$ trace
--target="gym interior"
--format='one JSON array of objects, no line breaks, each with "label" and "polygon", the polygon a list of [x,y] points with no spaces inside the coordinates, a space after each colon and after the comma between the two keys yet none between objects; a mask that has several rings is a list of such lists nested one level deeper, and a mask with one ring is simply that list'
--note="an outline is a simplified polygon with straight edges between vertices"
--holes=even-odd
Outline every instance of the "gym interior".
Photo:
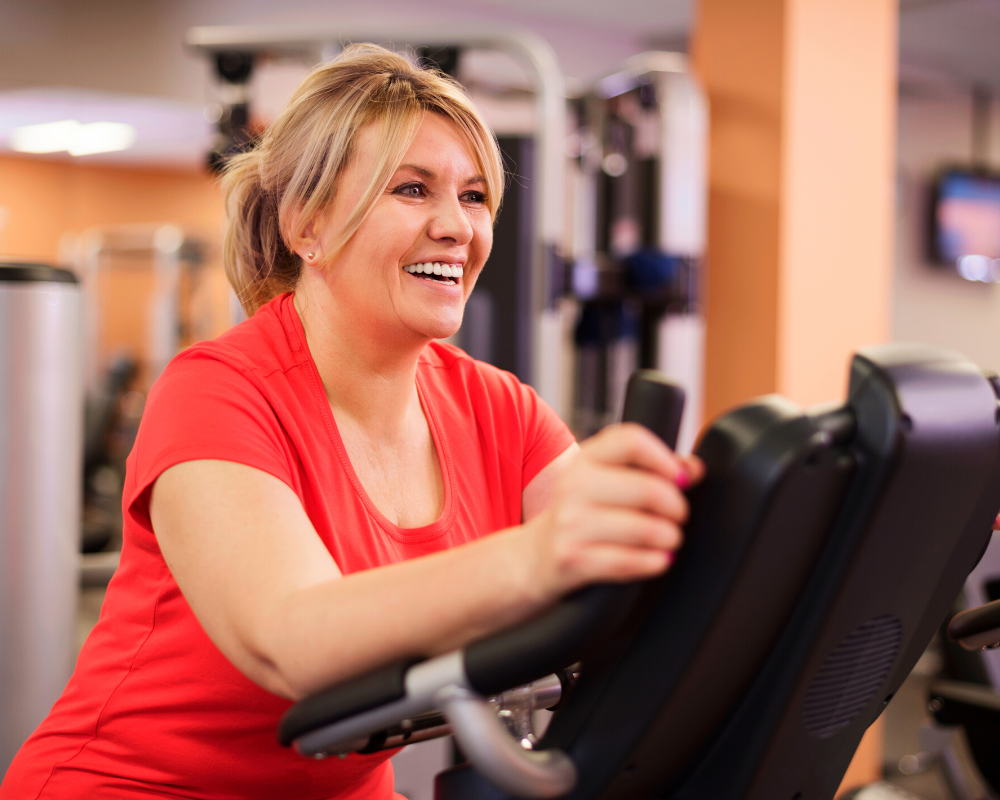
[{"label": "gym interior", "polygon": [[[0,0],[0,594],[0,774],[64,689],[119,563],[126,468],[150,389],[173,357],[247,319],[223,267],[224,198],[218,181],[229,157],[253,147],[307,74],[354,42],[375,42],[458,80],[496,134],[508,178],[492,252],[450,343],[531,385],[581,440],[624,417],[667,426],[679,452],[700,452],[719,483],[693,499],[688,578],[681,548],[675,578],[641,615],[619,597],[600,612],[570,603],[518,639],[496,637],[476,658],[523,658],[508,684],[482,678],[475,701],[408,696],[345,719],[294,706],[281,732],[305,756],[404,747],[393,758],[396,791],[410,800],[458,797],[568,797],[978,800],[1000,796],[1000,649],[1000,535],[988,532],[1000,506],[999,423],[1000,313],[1000,4],[994,0],[455,0],[341,2]],[[765,568],[766,514],[748,527],[739,559],[721,507],[748,520],[787,498],[782,536],[817,530],[811,556],[775,539]],[[624,693],[627,676],[653,673],[643,648],[669,639],[690,669],[668,687]],[[626,397],[635,370],[657,370],[684,390],[683,413],[666,410],[655,380]],[[616,633],[584,648],[579,628],[653,624],[663,610],[660,637]],[[735,605],[773,620],[768,639],[736,636]],[[855,460],[820,488],[787,488],[834,458]],[[863,433],[891,416],[897,450],[869,451]],[[487,721],[471,719],[487,705],[510,739],[489,753]],[[766,585],[798,569],[802,576],[779,605]],[[645,699],[662,712],[638,726],[625,712]],[[676,632],[669,610],[692,619],[707,608],[697,631]],[[434,777],[467,757],[474,766],[451,783]],[[523,654],[525,636],[544,648],[566,635],[565,649]],[[725,674],[728,661],[753,663],[742,682]],[[721,582],[717,596],[694,595],[709,575]],[[858,544],[835,554],[828,543],[855,533]],[[586,684],[588,658],[611,676]],[[752,450],[760,485],[744,475]],[[626,654],[609,667],[601,648]]]}]

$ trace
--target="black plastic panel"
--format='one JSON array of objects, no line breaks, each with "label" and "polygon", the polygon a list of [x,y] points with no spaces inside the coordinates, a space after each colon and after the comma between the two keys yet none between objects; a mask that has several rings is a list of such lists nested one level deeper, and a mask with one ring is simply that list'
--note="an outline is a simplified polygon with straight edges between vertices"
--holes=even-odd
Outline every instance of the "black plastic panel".
[{"label": "black plastic panel", "polygon": [[76,276],[71,271],[43,264],[12,262],[0,262],[0,282],[11,282],[30,283],[43,282],[66,283],[78,283]]}]

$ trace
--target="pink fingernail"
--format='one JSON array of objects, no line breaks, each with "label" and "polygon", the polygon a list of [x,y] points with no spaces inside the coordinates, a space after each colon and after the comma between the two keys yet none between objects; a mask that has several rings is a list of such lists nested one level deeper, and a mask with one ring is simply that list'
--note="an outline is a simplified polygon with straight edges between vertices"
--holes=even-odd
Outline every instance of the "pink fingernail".
[{"label": "pink fingernail", "polygon": [[686,470],[680,469],[675,476],[675,483],[681,490],[685,490],[689,488],[691,484],[691,480]]},{"label": "pink fingernail", "polygon": [[673,551],[666,552],[666,557],[667,567],[672,566],[676,559],[676,553]]}]

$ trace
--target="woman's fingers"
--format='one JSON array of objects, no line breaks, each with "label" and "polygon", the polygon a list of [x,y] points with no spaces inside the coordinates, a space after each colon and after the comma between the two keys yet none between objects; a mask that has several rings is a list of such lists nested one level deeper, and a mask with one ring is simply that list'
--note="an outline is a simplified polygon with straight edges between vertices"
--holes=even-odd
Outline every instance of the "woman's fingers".
[{"label": "woman's fingers", "polygon": [[690,486],[699,483],[704,477],[706,471],[704,463],[694,453],[682,456],[676,456],[682,461]]},{"label": "woman's fingers", "polygon": [[667,447],[657,436],[647,429],[635,423],[622,423],[609,426],[583,443],[581,447],[587,456],[601,462],[612,464],[629,465],[658,474],[667,480],[676,481],[678,475],[687,471],[687,464]]},{"label": "woman's fingers", "polygon": [[527,523],[535,533],[538,579],[536,583],[556,595],[592,582],[641,580],[660,574],[672,564],[674,553],[684,542],[681,527],[688,517],[688,502],[682,491],[702,479],[705,469],[701,461],[693,456],[680,457],[648,430],[634,423],[610,426],[582,444],[579,455],[562,476],[547,510]]},{"label": "woman's fingers", "polygon": [[688,508],[687,501],[676,484],[652,473],[628,467],[594,463],[582,466],[570,482],[570,489],[581,506],[603,506],[622,507],[644,511],[682,523],[687,520]]},{"label": "woman's fingers", "polygon": [[683,542],[683,535],[677,523],[652,514],[617,508],[586,509],[575,514],[575,519],[562,519],[564,528],[571,533],[571,539],[563,545],[569,551],[586,549],[596,542],[602,542],[624,547],[646,548],[661,550],[677,550]]},{"label": "woman's fingers", "polygon": [[570,590],[595,582],[626,582],[654,577],[664,572],[672,562],[672,551],[663,550],[617,547],[609,544],[595,544],[584,552],[566,577],[567,584],[566,589]]}]

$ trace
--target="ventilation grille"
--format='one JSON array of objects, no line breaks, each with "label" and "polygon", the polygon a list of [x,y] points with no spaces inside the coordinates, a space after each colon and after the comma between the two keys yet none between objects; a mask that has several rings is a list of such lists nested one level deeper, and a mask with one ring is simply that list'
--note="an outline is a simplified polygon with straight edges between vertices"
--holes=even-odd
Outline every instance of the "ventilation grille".
[{"label": "ventilation grille", "polygon": [[902,627],[898,617],[885,615],[866,622],[846,637],[828,654],[809,686],[803,707],[803,725],[809,733],[821,739],[828,738],[853,721],[881,687],[895,660],[900,644]]}]

